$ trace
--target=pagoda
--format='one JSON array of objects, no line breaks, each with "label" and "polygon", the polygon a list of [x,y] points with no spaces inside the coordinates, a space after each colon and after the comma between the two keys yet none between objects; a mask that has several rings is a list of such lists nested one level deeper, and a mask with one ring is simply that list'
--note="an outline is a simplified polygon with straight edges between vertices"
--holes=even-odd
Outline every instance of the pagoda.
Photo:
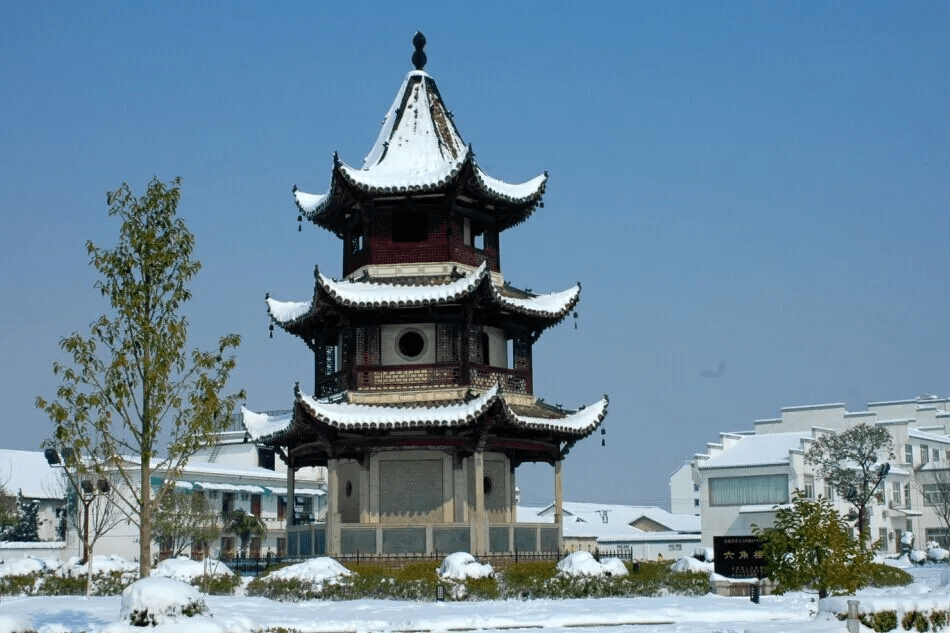
[{"label": "pagoda", "polygon": [[[272,324],[303,340],[315,356],[315,380],[312,395],[297,386],[292,413],[278,417],[243,410],[245,429],[256,444],[273,448],[288,467],[288,495],[294,501],[294,472],[303,467],[327,468],[328,509],[325,523],[314,523],[294,512],[287,512],[288,556],[335,555],[540,552],[561,550],[562,463],[572,446],[595,431],[606,415],[607,398],[574,412],[547,405],[533,394],[532,348],[545,330],[560,323],[578,304],[581,284],[550,294],[537,294],[510,286],[500,271],[500,234],[526,220],[542,203],[547,173],[520,184],[509,184],[485,174],[461,136],[433,78],[425,72],[424,35],[414,36],[413,70],[406,75],[385,118],[379,136],[360,168],[351,167],[334,154],[329,189],[322,195],[293,190],[299,218],[336,234],[343,242],[342,280],[334,280],[316,269],[312,298],[294,302],[265,299]],[[546,462],[554,467],[555,524],[517,523],[515,470],[525,462]]]}]

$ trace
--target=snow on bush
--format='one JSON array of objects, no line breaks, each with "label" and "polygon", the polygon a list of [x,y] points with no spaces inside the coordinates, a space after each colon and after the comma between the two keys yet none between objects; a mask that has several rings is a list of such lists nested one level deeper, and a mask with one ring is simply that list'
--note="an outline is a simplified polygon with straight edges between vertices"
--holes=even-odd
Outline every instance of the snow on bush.
[{"label": "snow on bush", "polygon": [[160,562],[151,572],[151,577],[163,577],[188,582],[202,577],[206,574],[213,576],[233,576],[232,570],[222,563],[207,559],[203,561],[195,561],[186,556],[173,559],[167,559]]},{"label": "snow on bush", "polygon": [[923,564],[927,558],[927,554],[922,550],[911,550],[908,555],[910,562],[917,564]]},{"label": "snow on bush", "polygon": [[[123,573],[138,573],[138,564],[116,555],[105,556],[95,555],[92,559],[92,569],[93,577],[104,574],[109,574],[114,572]],[[56,571],[56,576],[73,578],[84,577],[87,573],[88,565],[83,563],[80,557],[72,557]]]},{"label": "snow on bush", "polygon": [[30,633],[35,630],[31,626],[29,618],[22,616],[4,615],[0,614],[0,633]]},{"label": "snow on bush", "polygon": [[931,561],[938,562],[946,561],[950,557],[950,553],[949,551],[938,546],[930,547],[927,551],[927,556]]},{"label": "snow on bush", "polygon": [[27,576],[57,569],[61,564],[57,561],[44,559],[32,556],[27,556],[23,558],[11,561],[6,561],[0,564],[0,577],[9,576]]},{"label": "snow on bush", "polygon": [[342,577],[350,575],[353,573],[331,557],[317,557],[301,563],[277,569],[269,574],[267,578],[276,579],[296,579],[319,583],[337,580]]},{"label": "snow on bush", "polygon": [[478,563],[474,557],[470,554],[465,552],[457,552],[446,556],[438,570],[439,576],[446,579],[463,580],[467,578],[479,578],[490,576],[494,571],[491,565]]},{"label": "snow on bush", "polygon": [[208,614],[208,609],[199,591],[187,583],[168,578],[150,577],[132,583],[122,592],[120,619],[135,626],[153,626],[163,624],[168,619]]},{"label": "snow on bush", "polygon": [[691,557],[682,557],[671,566],[671,571],[680,572],[712,573],[714,570],[714,563],[710,562],[703,562]]},{"label": "snow on bush", "polygon": [[570,554],[557,564],[558,573],[571,576],[622,576],[627,574],[627,568],[619,558],[606,558],[600,563],[588,552],[578,551]]}]

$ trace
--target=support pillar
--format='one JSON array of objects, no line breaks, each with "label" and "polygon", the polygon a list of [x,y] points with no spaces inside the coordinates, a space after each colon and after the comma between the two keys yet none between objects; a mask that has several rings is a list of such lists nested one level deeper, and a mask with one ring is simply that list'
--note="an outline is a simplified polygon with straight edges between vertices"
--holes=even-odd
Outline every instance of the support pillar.
[{"label": "support pillar", "polygon": [[471,526],[473,537],[473,550],[472,554],[476,556],[487,553],[488,536],[487,531],[487,524],[485,512],[484,485],[484,452],[476,449],[472,459],[473,464],[474,492],[474,510],[472,514]]},{"label": "support pillar", "polygon": [[555,522],[558,526],[558,549],[560,550],[563,537],[563,484],[562,459],[556,459],[554,466],[555,479],[554,483],[555,509]]},{"label": "support pillar", "polygon": [[329,504],[326,523],[326,540],[327,554],[332,556],[341,554],[341,541],[340,526],[341,518],[339,510],[339,476],[338,469],[339,459],[328,459],[328,498]]},{"label": "support pillar", "polygon": [[295,524],[295,468],[292,462],[289,462],[287,472],[287,508],[285,511],[285,530]]},{"label": "support pillar", "polygon": [[367,454],[360,466],[359,477],[359,523],[371,523],[370,502],[370,458]]}]

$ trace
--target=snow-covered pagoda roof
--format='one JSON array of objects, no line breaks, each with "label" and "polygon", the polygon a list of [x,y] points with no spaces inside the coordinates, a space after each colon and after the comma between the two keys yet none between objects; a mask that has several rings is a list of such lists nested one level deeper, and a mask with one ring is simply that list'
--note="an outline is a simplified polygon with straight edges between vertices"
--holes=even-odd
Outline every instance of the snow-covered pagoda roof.
[{"label": "snow-covered pagoda roof", "polygon": [[[592,405],[573,412],[544,410],[551,418],[521,414],[508,401],[496,385],[467,402],[453,402],[439,405],[399,406],[372,405],[316,399],[297,390],[295,411],[301,408],[306,412],[306,417],[318,424],[339,430],[362,431],[409,429],[432,429],[470,426],[495,404],[499,404],[503,419],[510,426],[525,430],[542,431],[573,438],[586,437],[596,429],[606,414],[608,402],[606,397]],[[272,417],[241,408],[244,425],[253,441],[268,444],[278,444],[294,431],[296,425],[305,424],[298,413]]]},{"label": "snow-covered pagoda roof", "polygon": [[319,272],[316,276],[316,290],[311,301],[281,301],[268,297],[266,301],[272,321],[289,330],[317,313],[325,299],[344,308],[356,310],[376,310],[382,308],[398,308],[423,307],[456,303],[482,289],[489,295],[491,301],[502,309],[546,322],[548,326],[561,320],[578,303],[581,287],[579,283],[564,291],[537,295],[526,293],[523,298],[507,294],[492,283],[490,272],[483,261],[470,275],[444,284],[416,285],[353,280],[336,281]]},{"label": "snow-covered pagoda roof", "polygon": [[423,70],[417,68],[406,75],[385,117],[377,139],[359,168],[352,167],[334,153],[330,187],[325,194],[312,194],[294,189],[294,198],[301,215],[324,228],[340,233],[341,211],[354,205],[350,190],[367,194],[408,194],[446,191],[464,186],[469,194],[483,199],[486,203],[503,206],[508,209],[498,216],[500,231],[524,220],[540,202],[547,182],[547,173],[540,174],[523,183],[509,183],[488,175],[476,163],[473,150],[465,144],[448,109],[444,103],[433,78]]}]

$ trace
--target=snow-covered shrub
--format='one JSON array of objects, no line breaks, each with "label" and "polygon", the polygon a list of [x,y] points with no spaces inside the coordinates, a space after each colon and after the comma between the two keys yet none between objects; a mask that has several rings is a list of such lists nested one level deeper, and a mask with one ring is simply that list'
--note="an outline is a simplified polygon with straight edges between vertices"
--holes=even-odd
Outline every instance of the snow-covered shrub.
[{"label": "snow-covered shrub", "polygon": [[627,574],[626,566],[618,558],[605,558],[602,562],[595,559],[589,552],[578,551],[570,554],[559,562],[557,566],[559,573],[569,576],[623,576]]},{"label": "snow-covered shrub", "polygon": [[6,615],[0,614],[0,631],[7,633],[34,633],[35,631],[30,624],[29,618],[22,616]]},{"label": "snow-covered shrub", "polygon": [[950,558],[950,552],[942,547],[936,546],[928,547],[927,554],[928,559],[935,562],[943,562]]},{"label": "snow-covered shrub", "polygon": [[918,565],[922,565],[926,562],[927,558],[927,554],[922,550],[911,550],[908,555],[909,561],[913,563]]},{"label": "snow-covered shrub", "polygon": [[493,572],[491,565],[478,563],[476,559],[470,554],[466,552],[457,552],[446,556],[438,570],[438,575],[444,579],[463,580],[470,578],[479,578],[490,576]]},{"label": "snow-covered shrub", "polygon": [[207,594],[218,595],[231,595],[240,584],[240,577],[224,564],[213,560],[196,561],[184,556],[173,559],[167,559],[160,562],[151,572],[151,577],[165,577],[188,583]]},{"label": "snow-covered shrub", "polygon": [[169,619],[208,614],[208,608],[199,591],[185,582],[166,578],[156,578],[150,577],[136,581],[123,591],[122,596],[120,619],[128,622],[134,626],[153,626],[165,623]]},{"label": "snow-covered shrub", "polygon": [[711,573],[714,571],[714,564],[711,562],[703,562],[693,557],[682,557],[671,566],[671,571],[678,572]]},{"label": "snow-covered shrub", "polygon": [[[260,596],[278,600],[298,601],[323,597],[329,588],[346,584],[345,581],[353,575],[351,571],[330,557],[318,557],[304,562],[275,569],[266,575],[252,580],[247,587],[248,595]],[[338,592],[333,592],[337,598],[342,597]]]}]

